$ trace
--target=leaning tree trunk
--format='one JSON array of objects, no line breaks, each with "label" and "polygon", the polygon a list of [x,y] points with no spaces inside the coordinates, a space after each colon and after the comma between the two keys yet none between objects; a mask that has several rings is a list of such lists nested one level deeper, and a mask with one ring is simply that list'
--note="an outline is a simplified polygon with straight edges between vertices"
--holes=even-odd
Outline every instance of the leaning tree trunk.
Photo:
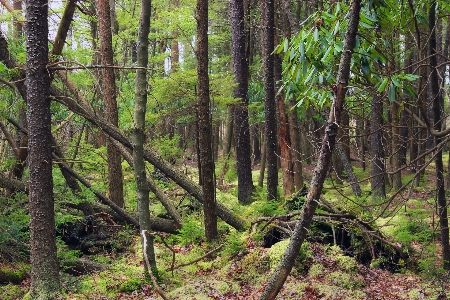
[{"label": "leaning tree trunk", "polygon": [[359,20],[359,14],[361,7],[360,0],[352,0],[351,9],[349,21],[344,43],[344,47],[340,62],[336,85],[333,85],[334,95],[334,100],[326,126],[325,132],[318,161],[311,180],[309,193],[308,192],[301,216],[296,225],[288,246],[282,258],[280,263],[267,284],[260,299],[275,299],[282,287],[293,266],[302,244],[306,237],[308,229],[312,221],[329,167],[339,125],[341,114],[345,100],[350,71],[350,65],[352,53],[355,43]]},{"label": "leaning tree trunk", "polygon": [[[107,120],[116,126],[118,126],[118,113],[116,97],[116,86],[114,69],[106,67],[114,65],[113,58],[111,23],[110,10],[109,1],[102,0],[98,0],[97,4],[99,24],[100,40],[100,50],[101,62],[104,67],[101,72],[102,76],[102,94],[105,105]],[[107,142],[108,169],[109,189],[109,197],[118,205],[122,207],[124,206],[123,190],[123,176],[122,172],[120,152],[113,146],[111,142]]]},{"label": "leaning tree trunk", "polygon": [[265,149],[266,153],[267,179],[267,196],[268,200],[274,199],[278,198],[277,192],[278,180],[277,157],[276,149],[277,141],[276,133],[277,127],[274,82],[274,74],[273,70],[274,60],[272,53],[274,49],[274,0],[261,1],[261,16],[263,20],[263,49],[264,81],[265,101],[265,139],[266,145]]},{"label": "leaning tree trunk", "polygon": [[212,148],[212,137],[209,88],[208,61],[208,0],[197,0],[197,55],[198,65],[197,69],[198,79],[198,105],[197,110],[198,112],[199,156],[201,164],[201,178],[203,194],[203,204],[205,233],[207,240],[211,241],[216,239],[218,234],[217,227],[214,166]]},{"label": "leaning tree trunk", "polygon": [[234,117],[235,127],[234,125],[236,144],[236,153],[238,180],[238,201],[242,204],[250,204],[252,195],[254,188],[252,179],[251,160],[251,152],[250,133],[248,115],[248,65],[245,48],[245,35],[244,0],[231,0],[232,29],[232,49],[233,63],[236,85],[234,92],[234,97],[239,99],[234,111]]},{"label": "leaning tree trunk", "polygon": [[138,34],[137,51],[137,66],[142,68],[136,70],[135,100],[134,115],[133,138],[133,162],[136,185],[138,203],[139,225],[141,233],[142,247],[145,254],[144,257],[148,258],[150,266],[144,265],[147,270],[151,272],[157,272],[156,263],[151,225],[149,205],[150,205],[149,196],[149,188],[146,176],[145,162],[143,157],[145,134],[145,119],[148,89],[147,84],[147,73],[146,69],[148,64],[148,37],[150,29],[151,1],[145,0],[141,0],[141,10]]},{"label": "leaning tree trunk", "polygon": [[48,0],[28,0],[26,6],[26,35],[27,49],[26,54],[27,58],[26,79],[28,133],[28,143],[29,191],[31,266],[31,288],[30,295],[32,299],[54,299],[60,290],[59,273],[59,266],[57,257],[54,214],[53,184],[52,175],[52,148],[50,100],[49,94],[50,78],[47,68],[48,60]]}]

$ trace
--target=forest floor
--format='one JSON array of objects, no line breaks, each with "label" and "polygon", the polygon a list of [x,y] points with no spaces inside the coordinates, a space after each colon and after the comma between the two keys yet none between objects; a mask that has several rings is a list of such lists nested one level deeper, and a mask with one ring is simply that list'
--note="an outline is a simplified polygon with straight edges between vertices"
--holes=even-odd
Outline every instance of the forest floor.
[{"label": "forest floor", "polygon": [[[394,263],[382,256],[369,262],[362,262],[348,255],[340,248],[329,243],[320,243],[316,241],[305,242],[294,267],[277,299],[443,299],[444,292],[450,289],[450,275],[440,270],[440,248],[433,211],[434,204],[433,196],[434,178],[430,172],[425,176],[424,187],[413,188],[395,197],[396,201],[389,203],[389,209],[397,213],[381,215],[376,223],[392,242],[401,244],[410,257],[409,261],[398,260]],[[287,240],[275,244],[270,248],[263,248],[261,236],[252,232],[240,233],[226,226],[220,227],[221,238],[217,243],[208,244],[201,239],[201,211],[197,215],[188,219],[179,237],[158,236],[155,241],[156,258],[160,277],[158,282],[168,299],[259,299],[263,289],[272,272],[277,265],[287,245]],[[120,252],[100,252],[94,255],[82,255],[78,252],[73,254],[76,259],[83,258],[107,267],[102,272],[73,276],[61,271],[61,283],[65,299],[160,299],[149,279],[144,277],[142,254],[139,237],[129,228],[119,233],[121,240],[128,240],[128,245]],[[0,300],[22,299],[29,289],[29,275],[18,283],[0,283]],[[327,183],[324,190],[327,199],[343,200],[334,192],[333,183]],[[0,262],[0,271],[15,268],[14,264],[4,263]],[[62,259],[70,256],[73,250],[60,249]],[[307,165],[305,176],[307,180],[313,167]],[[261,203],[255,202],[254,209],[261,212]],[[202,257],[212,249],[220,249],[206,257]],[[171,244],[171,251],[162,241]],[[404,178],[410,176],[406,171]],[[22,264],[16,268],[24,269]],[[362,189],[367,191],[367,186]]]}]

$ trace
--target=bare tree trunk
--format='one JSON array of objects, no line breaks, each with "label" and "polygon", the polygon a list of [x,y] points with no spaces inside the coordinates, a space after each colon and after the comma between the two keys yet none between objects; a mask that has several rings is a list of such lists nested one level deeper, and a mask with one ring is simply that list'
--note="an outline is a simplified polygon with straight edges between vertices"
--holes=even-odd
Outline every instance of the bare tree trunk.
[{"label": "bare tree trunk", "polygon": [[52,148],[50,100],[49,94],[50,78],[47,68],[48,60],[48,0],[29,0],[26,4],[26,20],[27,60],[26,79],[28,132],[29,193],[31,265],[31,288],[30,295],[32,299],[54,299],[60,292],[59,269],[56,246],[52,169]]},{"label": "bare tree trunk", "polygon": [[371,181],[372,196],[375,198],[386,198],[385,187],[385,182],[384,178],[385,174],[385,168],[384,151],[382,138],[383,132],[383,99],[378,95],[374,95],[372,99],[371,137],[371,154],[372,158]]},{"label": "bare tree trunk", "polygon": [[[112,38],[111,25],[110,8],[109,1],[97,0],[98,17],[100,36],[100,50],[101,62],[103,66],[110,66],[114,64],[113,59]],[[108,168],[109,190],[109,198],[122,208],[124,206],[123,189],[123,178],[120,153],[110,142],[107,142]],[[103,68],[101,73],[102,75],[102,94],[105,105],[107,120],[118,127],[118,111],[116,97],[116,86],[114,69],[110,68]]]},{"label": "bare tree trunk", "polygon": [[234,97],[240,99],[234,109],[234,128],[236,143],[236,153],[238,180],[238,201],[242,204],[250,204],[252,200],[252,194],[254,189],[251,170],[251,154],[250,133],[248,115],[248,65],[245,48],[245,33],[244,0],[231,0],[231,6],[232,28],[232,46],[233,66],[236,84],[234,92]]},{"label": "bare tree trunk", "polygon": [[[292,156],[292,145],[289,133],[290,124],[288,122],[285,103],[284,92],[280,91],[277,95],[276,100],[278,107],[277,111],[279,120],[278,125],[278,143],[280,147],[280,160],[283,184],[284,197],[291,196],[295,189],[294,176],[294,162]],[[278,91],[281,87],[282,69],[281,57],[278,55],[274,55],[274,81],[279,83],[276,87]]]},{"label": "bare tree trunk", "polygon": [[273,57],[272,53],[274,49],[274,0],[268,0],[266,1],[260,1],[261,15],[263,22],[263,63],[264,67],[265,115],[266,164],[267,166],[267,200],[278,199],[277,191],[278,181],[277,155],[276,151],[277,147],[277,136],[275,93],[274,86]]},{"label": "bare tree trunk", "polygon": [[294,162],[294,170],[293,168],[294,176],[294,180],[295,188],[298,192],[302,189],[304,182],[302,170],[301,135],[299,126],[298,121],[297,113],[297,109],[293,98],[289,103],[288,112],[289,110],[289,117],[288,115],[290,127],[289,128],[290,134],[292,158]]},{"label": "bare tree trunk", "polygon": [[216,239],[218,234],[217,227],[214,166],[212,148],[212,137],[210,104],[209,87],[208,62],[208,0],[197,0],[197,57],[198,65],[197,69],[198,81],[198,105],[197,110],[198,114],[199,152],[199,159],[201,163],[201,170],[200,168],[203,196],[204,222],[205,229],[205,233],[207,240],[211,241]]},{"label": "bare tree trunk", "polygon": [[344,42],[344,47],[340,62],[337,78],[337,83],[334,87],[335,91],[334,98],[327,123],[319,157],[302,211],[302,215],[296,225],[288,246],[276,270],[272,275],[264,290],[260,299],[264,300],[269,299],[271,300],[275,298],[281,289],[294,264],[295,259],[299,252],[302,244],[305,239],[320,197],[331,159],[332,153],[335,143],[342,110],[344,105],[350,71],[350,65],[352,53],[354,46],[359,22],[360,0],[353,0],[351,6],[350,16]]},{"label": "bare tree trunk", "polygon": [[[436,172],[436,194],[440,228],[441,234],[443,268],[446,270],[450,270],[450,255],[449,232],[449,228],[447,206],[447,200],[445,196],[444,177],[444,171],[442,155],[442,150],[439,150],[436,154],[435,158]],[[441,118],[444,107],[443,98],[439,96],[439,84],[437,64],[436,41],[436,0],[432,0],[429,10],[430,38],[429,47],[430,51],[431,81],[431,97],[433,104],[434,129],[441,132],[442,126]],[[434,137],[435,145],[438,145],[442,139],[438,137]]]},{"label": "bare tree trunk", "polygon": [[151,226],[150,213],[149,188],[146,175],[145,163],[143,155],[144,150],[145,130],[145,119],[147,100],[148,89],[147,82],[147,74],[146,69],[148,65],[148,37],[150,29],[151,1],[145,0],[141,0],[141,11],[139,24],[137,48],[137,66],[144,68],[136,70],[135,102],[134,113],[133,136],[133,163],[138,203],[139,225],[142,240],[141,240],[144,253],[149,262],[149,266],[145,265],[145,269],[150,268],[145,274],[149,272],[157,273],[155,253],[154,250],[154,240],[151,234],[152,230]]}]

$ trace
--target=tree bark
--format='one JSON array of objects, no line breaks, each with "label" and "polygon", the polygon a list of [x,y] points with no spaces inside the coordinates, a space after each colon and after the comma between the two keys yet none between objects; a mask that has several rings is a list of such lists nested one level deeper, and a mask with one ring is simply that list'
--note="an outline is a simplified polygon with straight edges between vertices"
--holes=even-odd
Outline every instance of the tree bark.
[{"label": "tree bark", "polygon": [[[150,217],[150,213],[149,188],[146,176],[145,162],[143,157],[145,134],[145,119],[147,100],[148,89],[147,82],[147,73],[146,69],[148,64],[148,37],[150,29],[151,0],[142,0],[138,34],[137,49],[137,66],[143,68],[136,70],[135,99],[133,133],[133,163],[138,203],[139,225],[141,236],[142,248],[145,253],[144,257],[148,258],[149,264],[147,272],[157,272],[153,238]],[[144,233],[147,244],[144,247]],[[110,139],[109,143],[115,142]],[[111,146],[118,150],[115,146]]]},{"label": "tree bark", "polygon": [[375,198],[386,198],[385,187],[385,165],[383,143],[382,137],[383,133],[383,99],[378,95],[374,95],[372,99],[371,137],[371,154],[372,158],[371,169],[371,182],[372,196]]},{"label": "tree bark", "polygon": [[210,103],[208,65],[208,0],[197,0],[197,58],[198,64],[197,68],[198,82],[198,102],[197,113],[198,111],[199,154],[201,169],[200,168],[203,196],[203,205],[205,233],[207,240],[211,241],[216,239],[218,235],[217,228],[216,203],[215,194],[215,182],[214,167],[212,147],[212,137]]},{"label": "tree bark", "polygon": [[282,64],[280,55],[274,55],[274,80],[277,82],[276,89],[280,91],[276,97],[276,102],[278,107],[277,111],[278,115],[278,143],[280,147],[281,173],[282,171],[283,188],[284,196],[287,197],[291,196],[295,189],[294,176],[294,162],[292,156],[292,145],[289,133],[290,124],[288,122],[286,111],[286,107],[284,95],[284,92],[280,90],[282,82]]},{"label": "tree bark", "polygon": [[334,99],[326,126],[319,157],[311,180],[310,187],[305,203],[302,210],[302,214],[296,225],[288,246],[276,270],[272,275],[268,283],[265,287],[260,299],[275,299],[282,287],[293,266],[302,244],[306,237],[307,231],[312,221],[329,167],[339,125],[341,114],[345,100],[350,71],[350,64],[359,22],[359,14],[361,7],[360,0],[354,0],[352,1],[348,27],[345,36],[343,53],[341,57],[337,79],[337,84],[332,88],[335,90]]},{"label": "tree bark", "polygon": [[[109,66],[114,65],[113,58],[111,23],[111,18],[109,1],[101,0],[97,0],[98,17],[100,37],[100,50],[101,64],[104,66]],[[121,165],[121,159],[119,151],[108,140],[107,145],[108,167],[109,193],[109,198],[122,208],[124,206],[123,189],[123,177]],[[110,68],[101,68],[101,74],[102,78],[101,83],[101,92],[105,105],[106,119],[118,128],[118,111],[116,97],[116,86],[114,69]]]},{"label": "tree bark", "polygon": [[52,148],[50,101],[49,93],[50,77],[47,69],[48,59],[48,0],[29,0],[26,4],[26,40],[27,44],[26,59],[27,63],[26,74],[26,87],[27,101],[28,141],[29,193],[30,227],[30,234],[31,286],[30,295],[32,299],[55,299],[60,292],[59,269],[56,246],[52,169]]},{"label": "tree bark", "polygon": [[265,97],[264,101],[265,105],[265,127],[266,155],[267,177],[267,200],[278,199],[277,191],[278,181],[277,154],[277,126],[274,81],[274,73],[273,69],[274,63],[274,58],[272,54],[274,47],[274,0],[268,0],[266,1],[260,1],[261,11],[262,9],[261,17],[263,20],[263,47],[264,85]]},{"label": "tree bark", "polygon": [[233,64],[236,86],[234,90],[234,97],[239,99],[235,107],[234,112],[236,147],[237,170],[238,176],[238,201],[242,204],[250,204],[252,195],[254,189],[251,170],[251,154],[250,133],[248,115],[248,63],[245,49],[245,29],[244,0],[231,0],[231,6],[232,28],[232,50]]},{"label": "tree bark", "polygon": [[[447,201],[445,196],[444,177],[444,171],[442,155],[442,150],[439,150],[436,154],[435,158],[436,172],[436,195],[441,235],[443,267],[446,271],[450,269],[450,252],[448,219],[447,206]],[[444,98],[439,97],[439,84],[437,64],[436,41],[436,8],[437,4],[435,0],[433,0],[429,9],[430,39],[429,45],[430,53],[430,60],[431,72],[430,76],[431,82],[431,94],[434,125],[434,129],[437,131],[441,131],[442,127],[441,117],[444,106],[442,101],[440,100]],[[434,137],[435,145],[437,145],[443,140],[439,137]]]}]

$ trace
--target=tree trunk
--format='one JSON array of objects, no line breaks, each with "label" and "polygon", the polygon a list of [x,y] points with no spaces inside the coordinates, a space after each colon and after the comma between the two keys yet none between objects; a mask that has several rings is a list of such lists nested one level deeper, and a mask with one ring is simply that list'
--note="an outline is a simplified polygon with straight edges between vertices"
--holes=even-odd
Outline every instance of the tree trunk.
[{"label": "tree trunk", "polygon": [[401,160],[400,151],[401,147],[400,140],[399,117],[399,106],[394,100],[391,104],[391,111],[390,109],[391,114],[392,130],[391,135],[392,133],[391,146],[391,168],[394,173],[392,176],[392,187],[396,190],[400,189],[402,185],[402,179],[400,170],[401,164]]},{"label": "tree trunk", "polygon": [[386,198],[385,187],[385,182],[384,178],[385,174],[385,162],[384,158],[383,137],[383,99],[378,95],[374,95],[372,99],[371,137],[371,152],[372,160],[371,177],[372,175],[371,182],[372,196],[375,198]]},{"label": "tree trunk", "polygon": [[248,65],[245,48],[245,35],[244,0],[231,0],[231,7],[232,29],[232,50],[233,64],[236,86],[234,92],[234,97],[239,99],[234,111],[234,125],[236,144],[237,174],[238,174],[238,200],[240,204],[250,204],[252,195],[254,188],[252,179],[251,160],[251,153],[250,134],[248,116]]},{"label": "tree trunk", "polygon": [[276,270],[272,275],[268,283],[265,287],[260,299],[275,299],[282,287],[293,266],[302,244],[306,237],[308,229],[312,221],[318,202],[329,167],[333,150],[335,143],[342,110],[344,105],[350,71],[350,65],[352,53],[355,43],[359,20],[360,4],[360,0],[353,0],[351,6],[350,17],[344,43],[344,48],[341,57],[335,90],[334,99],[326,126],[325,132],[318,161],[313,176],[303,209],[303,213],[296,225],[288,246]]},{"label": "tree trunk", "polygon": [[297,114],[297,108],[295,104],[295,100],[291,99],[289,102],[289,108],[288,106],[289,116],[288,115],[290,127],[289,128],[290,134],[292,158],[294,162],[293,173],[294,171],[294,182],[296,191],[300,191],[302,189],[304,182],[302,170],[302,164],[301,141],[301,136]]},{"label": "tree trunk", "polygon": [[[441,118],[444,106],[443,98],[439,97],[439,87],[437,63],[436,40],[436,0],[432,0],[429,10],[430,38],[429,42],[431,74],[430,78],[431,82],[431,98],[433,102],[432,106],[434,123],[434,129],[441,132],[442,126]],[[441,239],[442,251],[443,267],[446,271],[450,269],[450,250],[447,205],[447,201],[445,196],[444,177],[444,171],[442,155],[442,150],[440,149],[436,154],[435,158],[436,172],[436,198],[440,222]],[[434,137],[435,145],[438,145],[442,139],[438,137]]]},{"label": "tree trunk", "polygon": [[51,145],[52,146],[50,100],[49,94],[50,78],[47,68],[48,60],[48,0],[29,0],[26,4],[26,33],[27,49],[26,53],[27,59],[26,80],[28,135],[28,143],[29,191],[31,266],[31,286],[30,295],[32,299],[55,299],[60,292],[59,267],[57,256],[55,232]]},{"label": "tree trunk", "polygon": [[264,73],[265,109],[265,130],[267,178],[267,200],[278,199],[277,191],[278,181],[277,156],[276,150],[277,142],[276,132],[277,132],[276,106],[275,102],[274,79],[273,66],[274,66],[272,53],[274,49],[274,0],[260,1],[260,7],[262,11],[261,16],[264,25],[263,28],[263,43],[262,45]]},{"label": "tree trunk", "polygon": [[[97,0],[98,17],[100,37],[100,48],[101,64],[104,66],[110,66],[114,65],[113,56],[110,9],[109,1]],[[121,165],[121,159],[119,151],[108,140],[107,145],[108,167],[109,191],[109,198],[122,208],[124,206],[123,189],[123,177]],[[116,86],[114,69],[110,68],[102,68],[101,72],[102,80],[102,94],[105,105],[106,115],[106,119],[118,128],[118,111],[116,97]]]},{"label": "tree trunk", "polygon": [[199,150],[201,166],[200,170],[203,194],[203,202],[205,234],[208,241],[216,240],[218,234],[217,227],[214,166],[212,148],[212,138],[209,87],[208,62],[208,0],[197,0],[197,57],[198,65],[197,69],[198,81],[198,105],[197,109],[198,115]]},{"label": "tree trunk", "polygon": [[280,91],[276,97],[276,100],[278,107],[277,111],[279,120],[278,125],[278,143],[280,147],[280,160],[283,184],[284,197],[290,197],[295,190],[294,177],[294,162],[292,156],[292,145],[289,133],[290,124],[288,122],[285,103],[284,92],[280,90],[282,78],[282,64],[280,55],[274,55],[274,80],[277,82],[276,89]]},{"label": "tree trunk", "polygon": [[253,163],[251,164],[255,165],[259,164],[261,160],[261,150],[260,135],[259,124],[255,123],[250,126],[253,154]]},{"label": "tree trunk", "polygon": [[[147,73],[146,69],[148,64],[148,37],[150,29],[151,1],[146,0],[142,0],[138,34],[137,51],[137,66],[143,68],[136,70],[135,103],[134,112],[133,137],[133,163],[137,194],[138,203],[139,225],[141,237],[142,248],[146,255],[144,257],[148,258],[150,266],[145,265],[144,269],[151,268],[145,274],[149,272],[157,273],[155,253],[154,250],[154,240],[151,234],[152,230],[151,226],[150,215],[149,187],[147,182],[145,164],[143,156],[145,135],[145,119],[147,100],[148,89],[147,84]],[[148,244],[144,245],[144,234]]]}]

